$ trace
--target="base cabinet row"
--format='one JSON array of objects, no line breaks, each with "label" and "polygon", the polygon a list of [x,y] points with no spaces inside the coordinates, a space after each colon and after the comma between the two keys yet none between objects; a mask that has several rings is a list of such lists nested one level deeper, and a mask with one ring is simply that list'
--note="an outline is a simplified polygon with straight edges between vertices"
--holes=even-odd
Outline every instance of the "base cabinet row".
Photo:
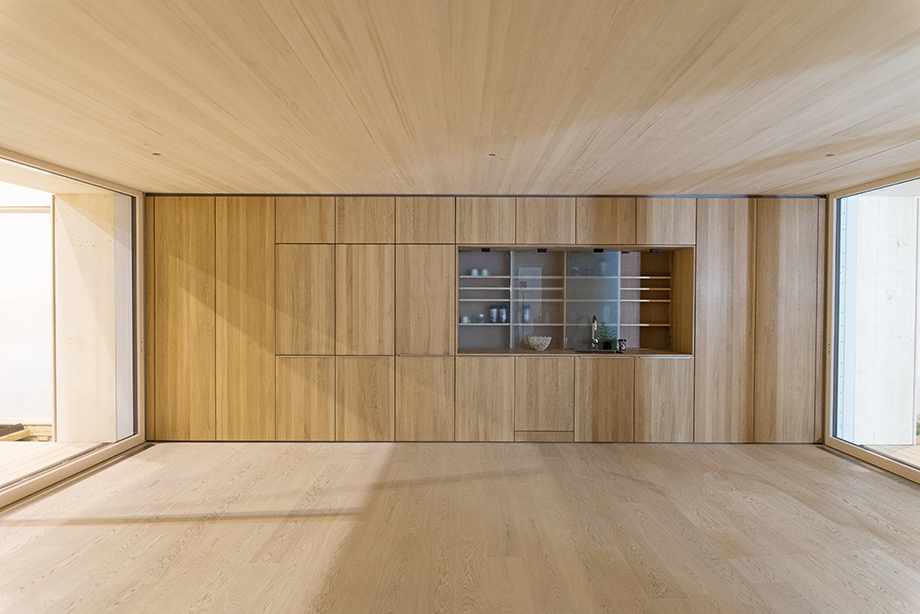
[{"label": "base cabinet row", "polygon": [[598,357],[306,357],[277,357],[276,362],[276,440],[298,441],[488,441],[673,442],[693,440],[693,359],[689,357]]}]

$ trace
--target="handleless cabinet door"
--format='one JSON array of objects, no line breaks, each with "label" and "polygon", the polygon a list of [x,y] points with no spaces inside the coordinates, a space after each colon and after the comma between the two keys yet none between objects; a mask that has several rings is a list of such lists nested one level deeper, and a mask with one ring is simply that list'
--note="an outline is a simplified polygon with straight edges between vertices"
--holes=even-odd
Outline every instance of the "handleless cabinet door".
[{"label": "handleless cabinet door", "polygon": [[336,441],[393,441],[395,425],[395,357],[344,357],[340,356],[336,359],[335,378],[336,383],[335,406],[336,429],[335,427]]},{"label": "handleless cabinet door", "polygon": [[215,387],[215,199],[211,197],[169,197],[157,196],[154,205],[154,256],[155,354],[156,440],[214,440],[216,431],[215,424],[216,393]]},{"label": "handleless cabinet door", "polygon": [[578,357],[576,361],[575,406],[575,442],[634,442],[634,401],[635,375],[634,358],[630,357]]},{"label": "handleless cabinet door", "polygon": [[276,421],[277,441],[335,441],[335,358],[330,356],[319,357],[311,356],[278,356],[276,360]]},{"label": "handleless cabinet door", "polygon": [[390,197],[336,197],[336,205],[335,222],[336,228],[335,243],[395,243],[395,197]]},{"label": "handleless cabinet door", "polygon": [[636,243],[636,198],[612,197],[588,197],[576,199],[576,242],[581,245],[632,245]]},{"label": "handleless cabinet door", "polygon": [[455,367],[453,357],[401,356],[396,358],[396,441],[454,441],[454,389]]},{"label": "handleless cabinet door", "polygon": [[696,198],[678,198],[656,197],[654,198],[638,198],[636,205],[636,244],[641,245],[694,245],[696,238]]},{"label": "handleless cabinet door", "polygon": [[528,197],[515,199],[516,211],[516,244],[575,244],[575,198],[546,198]]},{"label": "handleless cabinet door", "polygon": [[216,340],[217,374],[217,438],[223,440],[275,440],[275,399],[274,262],[275,248],[274,199],[270,197],[219,197],[216,201],[216,305],[217,317]]},{"label": "handleless cabinet door", "polygon": [[515,357],[515,416],[514,421],[515,431],[559,431],[568,432],[574,430],[574,357]]},{"label": "handleless cabinet door", "polygon": [[514,357],[476,357],[456,357],[456,441],[514,441]]},{"label": "handleless cabinet door", "polygon": [[689,442],[693,440],[693,384],[694,362],[692,357],[671,358],[667,357],[640,357],[635,359],[635,442]]},{"label": "handleless cabinet door", "polygon": [[336,301],[335,312],[336,355],[393,355],[395,351],[395,245],[358,244],[336,245]]},{"label": "handleless cabinet door", "polygon": [[455,197],[396,197],[396,242],[414,244],[454,244],[456,224],[455,211]]},{"label": "handleless cabinet door", "polygon": [[275,239],[277,243],[335,243],[335,197],[315,197],[277,196],[275,200]]},{"label": "handleless cabinet door", "polygon": [[464,244],[513,244],[515,240],[515,199],[511,197],[458,197],[456,204],[457,226],[457,243]]},{"label": "handleless cabinet door", "polygon": [[331,355],[335,353],[335,247],[331,245],[320,245],[280,244],[275,246],[275,290],[276,300],[275,353],[283,355]]},{"label": "handleless cabinet door", "polygon": [[396,353],[401,354],[434,355],[449,355],[455,351],[455,298],[456,278],[455,274],[456,250],[453,245],[397,245],[396,250],[397,263],[396,276]]}]

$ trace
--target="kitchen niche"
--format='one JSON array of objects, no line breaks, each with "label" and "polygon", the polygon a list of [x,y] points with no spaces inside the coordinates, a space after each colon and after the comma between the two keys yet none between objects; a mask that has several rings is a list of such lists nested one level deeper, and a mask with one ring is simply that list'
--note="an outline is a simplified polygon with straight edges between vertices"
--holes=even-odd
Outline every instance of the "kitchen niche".
[{"label": "kitchen niche", "polygon": [[683,354],[692,353],[693,268],[693,248],[630,249],[610,248],[505,249],[487,248],[460,248],[458,256],[458,350],[470,353],[506,353],[510,351],[532,352],[527,339],[530,335],[553,337],[547,351],[591,349],[591,316],[596,316],[599,327],[604,326],[613,340],[626,338],[628,350]]}]

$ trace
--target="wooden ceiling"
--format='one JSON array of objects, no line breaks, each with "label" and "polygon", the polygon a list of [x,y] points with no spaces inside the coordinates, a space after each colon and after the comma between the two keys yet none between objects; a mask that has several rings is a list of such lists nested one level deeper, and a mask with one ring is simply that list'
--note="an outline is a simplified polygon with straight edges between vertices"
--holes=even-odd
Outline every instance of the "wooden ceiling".
[{"label": "wooden ceiling", "polygon": [[488,194],[821,194],[920,167],[920,4],[916,0],[850,1],[695,0],[691,2],[636,0],[124,0],[7,0],[0,4],[0,147],[149,192]]}]

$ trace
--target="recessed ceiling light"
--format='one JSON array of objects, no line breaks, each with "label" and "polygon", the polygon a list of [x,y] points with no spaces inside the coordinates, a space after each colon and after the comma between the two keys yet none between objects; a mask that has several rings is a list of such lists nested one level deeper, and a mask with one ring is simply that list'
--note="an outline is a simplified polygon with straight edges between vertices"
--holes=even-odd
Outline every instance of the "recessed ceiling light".
[{"label": "recessed ceiling light", "polygon": [[828,153],[827,155],[826,153],[826,157],[832,157],[836,154],[832,153]]},{"label": "recessed ceiling light", "polygon": [[156,156],[160,156],[162,154],[158,152],[153,152],[152,155]]},{"label": "recessed ceiling light", "polygon": [[494,153],[489,153],[488,152],[487,157],[496,157],[496,154]]}]

